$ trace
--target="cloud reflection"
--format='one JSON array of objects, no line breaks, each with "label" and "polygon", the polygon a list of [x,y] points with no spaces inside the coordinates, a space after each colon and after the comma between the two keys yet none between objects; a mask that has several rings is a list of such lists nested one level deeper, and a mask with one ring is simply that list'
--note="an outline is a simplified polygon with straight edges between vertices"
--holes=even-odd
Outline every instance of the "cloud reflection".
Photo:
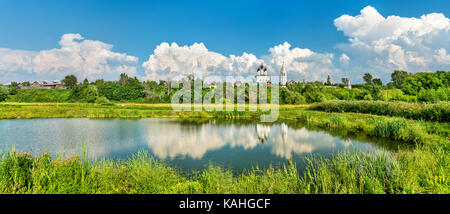
[{"label": "cloud reflection", "polygon": [[253,149],[258,146],[269,147],[271,153],[283,158],[290,159],[294,155],[307,154],[318,148],[325,147],[330,148],[333,143],[333,137],[324,133],[309,131],[304,128],[295,130],[290,128],[285,123],[279,124],[265,125],[261,124],[241,125],[232,124],[222,125],[217,125],[212,122],[199,125],[195,124],[183,124],[172,122],[164,122],[160,121],[156,122],[149,121],[146,127],[148,130],[146,134],[147,143],[149,147],[156,156],[161,159],[169,159],[189,157],[195,159],[201,159],[207,152],[217,150],[227,146],[231,148],[240,147],[246,150]]}]

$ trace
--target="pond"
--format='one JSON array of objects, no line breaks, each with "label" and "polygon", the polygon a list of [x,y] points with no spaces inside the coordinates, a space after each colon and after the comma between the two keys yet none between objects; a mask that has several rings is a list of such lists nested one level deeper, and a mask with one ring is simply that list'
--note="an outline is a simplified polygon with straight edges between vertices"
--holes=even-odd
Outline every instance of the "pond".
[{"label": "pond", "polygon": [[357,150],[365,152],[392,151],[398,143],[375,139],[370,139],[363,134],[357,135],[349,135],[343,130],[323,130],[296,123],[255,124],[251,121],[203,120],[186,120],[163,118],[126,119],[55,118],[57,119],[30,119],[0,120],[0,149],[13,148],[35,154],[47,151],[52,154],[67,155],[80,154],[82,144],[88,145],[89,154],[90,158],[108,158],[116,160],[126,158],[139,151],[146,151],[157,159],[184,170],[201,170],[210,163],[218,164],[238,172],[257,166],[261,168],[286,164],[289,159],[296,163],[299,170],[304,169],[304,156],[317,155],[326,157],[344,150]]}]

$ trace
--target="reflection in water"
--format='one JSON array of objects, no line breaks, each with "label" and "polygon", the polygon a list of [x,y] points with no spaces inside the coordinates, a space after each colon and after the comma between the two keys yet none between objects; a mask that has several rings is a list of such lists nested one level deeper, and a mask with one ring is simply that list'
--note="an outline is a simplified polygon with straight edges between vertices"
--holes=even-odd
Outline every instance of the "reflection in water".
[{"label": "reflection in water", "polygon": [[266,125],[258,124],[256,124],[256,131],[258,138],[259,141],[263,144],[267,141],[270,131],[270,127]]},{"label": "reflection in water", "polygon": [[[332,137],[327,136],[322,133],[316,132],[309,133],[305,128],[293,131],[289,136],[287,124],[275,125],[270,126],[261,124],[240,126],[232,125],[226,126],[202,125],[196,129],[190,127],[180,126],[175,123],[150,123],[148,126],[147,139],[148,145],[156,156],[161,159],[190,156],[189,157],[195,159],[200,159],[209,151],[217,150],[225,146],[233,147],[241,147],[246,150],[255,148],[259,143],[266,144],[271,148],[271,153],[283,158],[290,159],[293,154],[311,153],[314,147],[328,147],[333,140]],[[171,130],[169,136],[165,130]],[[253,126],[257,128],[254,132]]]},{"label": "reflection in water", "polygon": [[64,153],[68,155],[79,153],[82,143],[88,144],[90,157],[107,158],[126,157],[139,150],[146,150],[158,158],[169,161],[174,161],[183,167],[191,168],[195,164],[206,164],[210,161],[250,168],[252,164],[267,164],[288,159],[298,159],[307,154],[315,153],[325,155],[345,149],[358,149],[362,151],[373,151],[382,149],[375,144],[362,142],[358,140],[342,139],[323,131],[315,131],[302,127],[293,128],[284,123],[278,124],[257,124],[233,122],[224,123],[219,120],[213,120],[200,123],[181,121],[174,119],[150,118],[135,120],[116,119],[106,120],[98,120],[83,118],[72,118],[68,119],[0,120],[0,148],[13,147],[20,150],[38,153],[45,151],[59,154]]}]

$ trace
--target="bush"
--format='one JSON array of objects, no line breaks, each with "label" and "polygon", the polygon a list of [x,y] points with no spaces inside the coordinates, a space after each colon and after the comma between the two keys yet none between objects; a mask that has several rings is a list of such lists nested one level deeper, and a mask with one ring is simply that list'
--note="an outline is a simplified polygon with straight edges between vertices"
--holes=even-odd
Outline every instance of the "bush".
[{"label": "bush", "polygon": [[0,102],[4,101],[6,100],[8,96],[8,92],[6,88],[1,85],[0,86]]},{"label": "bush", "polygon": [[422,104],[414,103],[396,102],[374,101],[329,101],[321,103],[315,104],[310,107],[311,110],[314,110],[330,112],[347,112],[366,113],[380,115],[403,117],[412,119],[433,121],[448,122],[450,118],[450,107],[448,102],[442,102],[434,104]]},{"label": "bush", "polygon": [[406,95],[399,89],[391,89],[387,90],[383,90],[382,92],[381,99],[384,101],[396,101],[413,102],[417,102],[417,97],[413,95]]},{"label": "bush", "polygon": [[438,89],[433,89],[421,90],[417,96],[419,101],[424,102],[435,103],[441,101],[449,101],[450,93],[450,88],[440,88]]},{"label": "bush", "polygon": [[82,90],[81,97],[83,100],[89,103],[94,103],[98,97],[98,92],[97,88],[93,85],[88,85],[87,87]]},{"label": "bush", "polygon": [[72,90],[60,89],[19,89],[15,95],[11,95],[7,98],[8,102],[67,102],[69,98],[71,91]]},{"label": "bush", "polygon": [[97,99],[95,101],[96,104],[107,105],[111,105],[111,102],[105,97],[97,97]]}]

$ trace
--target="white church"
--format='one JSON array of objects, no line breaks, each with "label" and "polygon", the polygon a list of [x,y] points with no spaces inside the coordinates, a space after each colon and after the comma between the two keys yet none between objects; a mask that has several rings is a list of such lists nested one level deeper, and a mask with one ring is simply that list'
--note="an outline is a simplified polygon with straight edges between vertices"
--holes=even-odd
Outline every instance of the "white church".
[{"label": "white church", "polygon": [[[257,83],[270,83],[270,76],[267,75],[267,67],[265,63],[263,63],[258,67],[257,71],[256,80]],[[286,69],[285,62],[283,62],[280,72],[280,87],[286,87],[287,83],[287,73]]]}]

